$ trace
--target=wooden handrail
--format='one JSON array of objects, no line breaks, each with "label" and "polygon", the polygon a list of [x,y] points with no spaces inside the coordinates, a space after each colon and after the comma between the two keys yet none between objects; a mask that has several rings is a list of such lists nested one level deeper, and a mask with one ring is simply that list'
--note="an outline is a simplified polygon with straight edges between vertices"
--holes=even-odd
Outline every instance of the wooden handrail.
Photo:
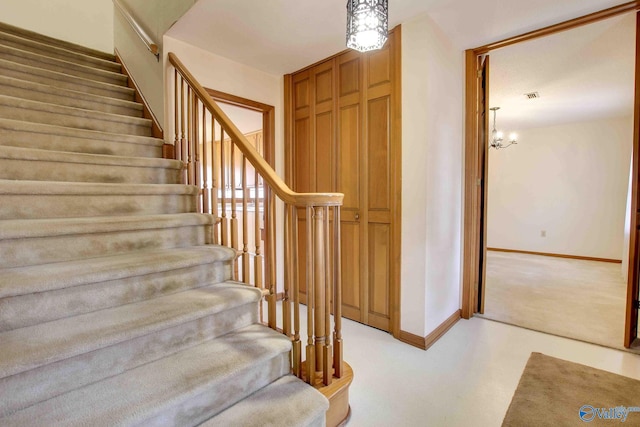
[{"label": "wooden handrail", "polygon": [[298,193],[291,190],[275,172],[269,164],[251,145],[247,139],[214,101],[209,94],[186,68],[174,53],[170,52],[168,56],[170,62],[192,88],[196,95],[206,107],[216,118],[247,159],[254,167],[280,199],[289,204],[301,207],[312,206],[342,206],[344,195],[340,193]]},{"label": "wooden handrail", "polygon": [[159,47],[142,27],[136,20],[125,6],[121,2],[120,0],[113,0],[114,5],[123,16],[135,32],[143,42],[147,48],[157,59],[159,62]]}]

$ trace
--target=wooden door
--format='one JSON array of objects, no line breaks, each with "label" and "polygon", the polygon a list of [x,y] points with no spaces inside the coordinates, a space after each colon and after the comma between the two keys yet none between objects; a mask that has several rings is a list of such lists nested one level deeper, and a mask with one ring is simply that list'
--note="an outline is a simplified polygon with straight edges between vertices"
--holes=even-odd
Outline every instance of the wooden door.
[{"label": "wooden door", "polygon": [[480,82],[480,91],[478,99],[478,136],[480,140],[478,157],[480,173],[482,177],[478,189],[478,198],[480,202],[479,258],[479,269],[477,294],[478,296],[478,302],[477,311],[482,314],[484,313],[486,286],[486,265],[487,243],[487,219],[488,177],[489,159],[488,155],[489,137],[489,55],[485,55],[482,64]]},{"label": "wooden door", "polygon": [[[395,290],[399,285],[399,273],[394,259],[398,259],[399,245],[398,233],[395,228],[399,225],[399,161],[400,157],[399,138],[395,136],[400,123],[394,110],[400,107],[395,95],[397,71],[396,38],[392,32],[386,46],[381,50],[364,54],[353,51],[345,52],[291,76],[287,80],[289,109],[288,168],[290,181],[295,191],[337,191],[345,194],[341,217],[342,309],[345,317],[388,331],[392,329],[392,311]],[[298,211],[299,248],[306,246],[306,229],[305,212]],[[303,256],[299,256],[299,277],[304,302],[306,268]]]}]

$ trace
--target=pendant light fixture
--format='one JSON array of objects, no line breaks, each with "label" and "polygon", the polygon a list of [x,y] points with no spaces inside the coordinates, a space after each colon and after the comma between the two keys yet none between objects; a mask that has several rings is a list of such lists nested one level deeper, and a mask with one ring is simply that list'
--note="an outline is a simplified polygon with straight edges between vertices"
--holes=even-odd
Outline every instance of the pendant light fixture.
[{"label": "pendant light fixture", "polygon": [[388,37],[388,0],[347,0],[347,22],[346,43],[347,47],[363,52],[382,48]]},{"label": "pendant light fixture", "polygon": [[503,146],[504,134],[502,131],[497,130],[496,125],[496,113],[501,107],[493,107],[489,109],[493,112],[493,127],[491,132],[491,136],[490,147],[497,149],[506,148],[512,145],[517,144],[517,134],[513,133],[509,134],[509,143]]}]

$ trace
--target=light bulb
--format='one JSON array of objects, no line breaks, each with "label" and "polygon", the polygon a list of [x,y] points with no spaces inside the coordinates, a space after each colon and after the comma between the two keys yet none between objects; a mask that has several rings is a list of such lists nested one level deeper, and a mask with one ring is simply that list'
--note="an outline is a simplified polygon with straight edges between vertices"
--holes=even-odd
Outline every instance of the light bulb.
[{"label": "light bulb", "polygon": [[496,134],[496,139],[501,140],[503,139],[504,135],[502,131],[497,131]]},{"label": "light bulb", "polygon": [[515,133],[511,133],[509,136],[509,141],[512,142],[516,142],[517,140],[517,134]]}]

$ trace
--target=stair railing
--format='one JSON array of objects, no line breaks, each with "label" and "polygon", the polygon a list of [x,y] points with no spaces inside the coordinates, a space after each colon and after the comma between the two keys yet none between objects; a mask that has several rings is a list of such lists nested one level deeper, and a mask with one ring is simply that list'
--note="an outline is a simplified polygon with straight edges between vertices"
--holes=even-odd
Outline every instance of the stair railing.
[{"label": "stair railing", "polygon": [[[293,346],[292,357],[293,374],[315,385],[319,377],[324,385],[329,385],[334,377],[343,377],[343,344],[341,328],[340,211],[343,200],[343,193],[297,193],[290,189],[174,54],[168,53],[169,61],[174,66],[175,158],[184,162],[183,183],[200,187],[198,204],[200,212],[213,215],[215,221],[212,234],[212,242],[233,248],[237,254],[233,271],[233,278],[262,289],[267,305],[267,325],[291,338]],[[300,284],[305,282],[307,313],[306,362],[303,361],[300,309],[301,301]],[[284,283],[277,287],[276,236],[284,236]],[[284,203],[284,227],[281,233],[276,220],[276,203]],[[304,211],[306,230],[298,231],[299,211]],[[300,248],[301,235],[305,238],[305,246]],[[276,302],[281,288],[281,304]],[[304,277],[300,277],[302,266],[305,270]]]}]

